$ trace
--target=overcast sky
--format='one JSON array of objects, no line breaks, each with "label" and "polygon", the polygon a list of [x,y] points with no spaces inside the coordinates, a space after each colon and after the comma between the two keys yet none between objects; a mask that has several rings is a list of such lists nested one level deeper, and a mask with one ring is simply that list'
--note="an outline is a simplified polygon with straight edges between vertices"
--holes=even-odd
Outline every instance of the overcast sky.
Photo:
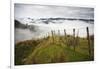
[{"label": "overcast sky", "polygon": [[15,15],[15,19],[18,18],[23,18],[27,17],[34,18],[42,18],[57,17],[68,17],[83,18],[94,18],[94,9],[92,8],[76,7],[72,7],[64,6],[55,6],[41,5],[36,5],[32,4],[34,5],[30,4],[15,4],[14,9],[15,13],[14,11]]}]

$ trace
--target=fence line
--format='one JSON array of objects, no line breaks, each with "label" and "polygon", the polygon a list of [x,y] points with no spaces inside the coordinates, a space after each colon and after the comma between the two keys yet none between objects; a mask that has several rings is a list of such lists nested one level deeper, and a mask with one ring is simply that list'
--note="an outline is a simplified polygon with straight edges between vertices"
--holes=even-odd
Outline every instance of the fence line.
[{"label": "fence line", "polygon": [[[76,48],[77,45],[78,47],[79,39],[79,31],[80,29],[77,30],[77,32],[75,28],[73,28],[73,37],[72,35],[73,39],[70,41],[68,40],[67,37],[68,36],[66,32],[66,29],[63,30],[64,34],[64,37],[61,36],[60,33],[61,35],[60,30],[58,30],[58,34],[55,33],[55,30],[51,30],[51,38],[52,41],[50,42],[55,43],[57,41],[59,42],[57,43],[59,43],[63,40],[61,39],[66,39],[64,41],[67,43],[69,43],[66,41],[72,42],[70,43],[69,44],[70,47],[70,44],[72,44],[74,52]],[[88,47],[89,57],[91,57],[91,49],[90,40],[89,27],[84,28],[86,29],[87,35],[86,33],[88,42]],[[50,36],[50,33],[48,31],[48,35],[45,36],[49,36]],[[58,39],[59,40],[55,40],[57,39],[56,37],[58,37]],[[43,37],[45,38],[47,37]],[[65,45],[67,46],[69,46],[67,45]],[[56,35],[57,35],[58,36],[56,36]],[[75,38],[75,36],[76,36],[76,37]]]}]

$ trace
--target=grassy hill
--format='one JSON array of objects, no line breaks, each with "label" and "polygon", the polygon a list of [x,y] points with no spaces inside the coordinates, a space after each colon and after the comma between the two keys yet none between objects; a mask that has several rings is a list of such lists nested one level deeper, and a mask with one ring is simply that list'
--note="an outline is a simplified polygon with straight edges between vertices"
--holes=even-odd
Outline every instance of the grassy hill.
[{"label": "grassy hill", "polygon": [[[73,36],[67,36],[65,39],[65,36],[55,36],[53,37],[49,36],[47,37],[36,40],[29,40],[21,42],[15,44],[15,65],[31,64],[38,64],[53,63],[71,62],[78,61],[90,61],[94,59],[94,54],[93,52],[94,48],[93,45],[94,47],[93,43],[94,44],[92,40],[91,41],[91,57],[89,53],[88,42],[86,38],[78,38],[78,41],[77,38],[73,41]],[[74,50],[74,46],[75,44],[75,48]]]}]

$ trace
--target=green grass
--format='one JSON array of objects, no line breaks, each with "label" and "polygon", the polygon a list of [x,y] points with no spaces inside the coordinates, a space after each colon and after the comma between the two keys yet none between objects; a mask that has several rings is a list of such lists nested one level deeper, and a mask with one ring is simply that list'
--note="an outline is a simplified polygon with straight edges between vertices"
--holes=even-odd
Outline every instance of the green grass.
[{"label": "green grass", "polygon": [[59,45],[52,44],[49,46],[39,47],[35,49],[33,53],[28,57],[26,63],[31,64],[32,63],[37,64],[46,63],[50,63],[63,62],[68,60],[68,58],[66,54],[66,52],[64,48],[65,47],[63,47]]},{"label": "green grass", "polygon": [[26,41],[18,43],[15,45],[15,65],[20,65],[24,64],[23,61],[23,59],[27,57],[27,55],[28,57],[30,53],[32,53],[36,45],[37,46],[38,43],[40,43],[33,40],[29,40],[31,41]]},{"label": "green grass", "polygon": [[94,47],[93,43],[94,44],[91,40],[92,53],[91,58],[88,52],[89,48],[88,50],[88,42],[86,38],[82,39],[84,38],[79,38],[78,44],[76,44],[75,49],[74,51],[73,46],[73,38],[72,36],[68,36],[66,40],[64,37],[65,36],[58,37],[60,36],[55,36],[55,39],[53,43],[52,37],[49,37],[38,40],[31,40],[25,41],[15,44],[15,65],[31,64],[38,64],[53,63],[57,63],[68,62],[83,61],[89,61],[94,60],[94,53],[93,53],[94,48],[93,45]]}]

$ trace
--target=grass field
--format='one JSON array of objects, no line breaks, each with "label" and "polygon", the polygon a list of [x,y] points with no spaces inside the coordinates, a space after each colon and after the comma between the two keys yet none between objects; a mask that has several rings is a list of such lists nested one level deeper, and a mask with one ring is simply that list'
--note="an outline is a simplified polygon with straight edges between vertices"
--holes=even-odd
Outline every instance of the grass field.
[{"label": "grass field", "polygon": [[88,40],[85,38],[75,38],[73,41],[73,36],[55,36],[53,37],[50,36],[36,40],[28,40],[21,42],[15,44],[15,65],[19,65],[34,64],[38,64],[53,63],[71,62],[80,61],[90,61],[94,60],[94,41],[92,40],[90,40],[91,50],[91,54],[90,56],[89,51]]}]

